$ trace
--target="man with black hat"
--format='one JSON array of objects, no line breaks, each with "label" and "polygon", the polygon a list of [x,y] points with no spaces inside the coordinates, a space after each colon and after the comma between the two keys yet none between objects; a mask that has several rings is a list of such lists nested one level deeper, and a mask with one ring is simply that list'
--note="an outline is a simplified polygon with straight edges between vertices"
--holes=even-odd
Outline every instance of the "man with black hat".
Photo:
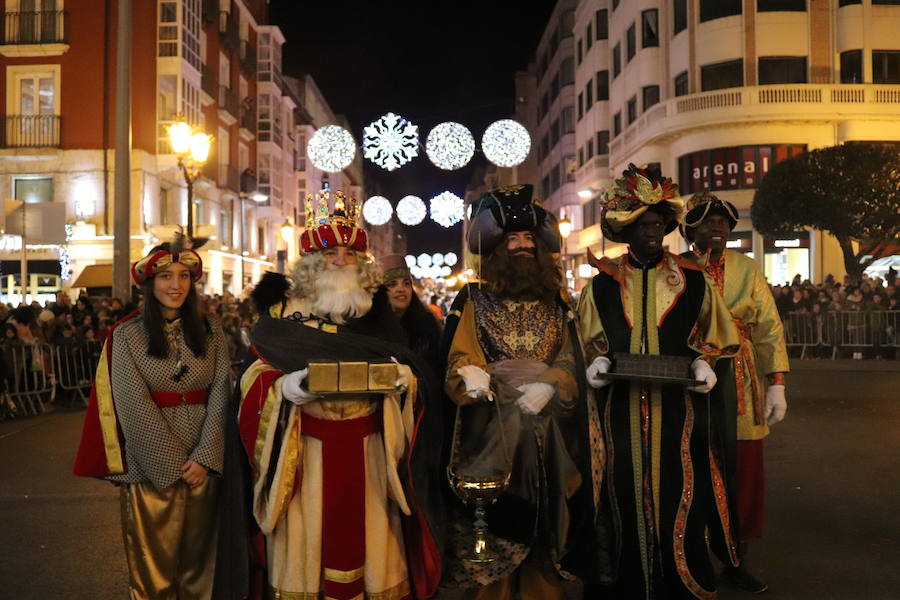
[{"label": "man with black hat", "polygon": [[510,482],[499,499],[487,512],[488,545],[500,555],[491,563],[475,563],[464,559],[472,546],[471,517],[457,504],[451,526],[446,584],[470,589],[467,598],[500,598],[551,599],[563,597],[562,577],[597,575],[602,569],[596,557],[595,511],[598,503],[603,452],[596,406],[585,401],[582,357],[572,312],[562,296],[563,277],[555,255],[561,247],[556,218],[532,201],[532,185],[515,185],[491,191],[475,203],[467,237],[468,249],[480,258],[480,282],[462,289],[448,314],[444,339],[449,357],[445,390],[456,407],[457,440],[451,453],[450,472],[490,471],[492,466]]},{"label": "man with black hat", "polygon": [[[783,329],[773,298],[764,276],[753,259],[726,249],[729,233],[737,225],[738,211],[732,204],[705,191],[694,195],[688,202],[687,212],[679,229],[686,240],[693,243],[693,250],[682,255],[697,262],[714,281],[741,335],[741,349],[732,361],[721,361],[715,366],[720,383],[715,392],[725,400],[726,421],[724,458],[733,476],[729,489],[736,512],[741,558],[746,554],[747,540],[762,537],[764,500],[763,439],[769,434],[769,427],[782,420],[786,410],[784,375],[789,369]],[[747,570],[744,563],[736,567],[724,559],[726,577],[743,590],[759,593],[767,589],[767,584]],[[713,547],[721,557],[721,549]],[[767,386],[761,381],[765,375]]]},{"label": "man with black hat", "polygon": [[[600,272],[581,293],[578,311],[587,360],[587,381],[596,391],[603,425],[609,469],[604,481],[604,497],[613,518],[615,581],[609,590],[615,598],[714,598],[715,580],[707,549],[706,530],[723,533],[736,561],[736,549],[730,537],[730,518],[718,457],[719,445],[708,422],[715,417],[707,394],[717,381],[709,362],[737,351],[739,337],[720,298],[697,265],[663,250],[663,237],[675,229],[682,206],[676,185],[656,171],[630,166],[602,198],[601,227],[605,238],[628,244],[628,253],[616,259],[590,259]],[[658,363],[683,364],[682,378],[703,382],[684,388],[673,373],[667,381],[649,378],[615,379],[604,375],[623,371],[627,362],[647,366]]]}]

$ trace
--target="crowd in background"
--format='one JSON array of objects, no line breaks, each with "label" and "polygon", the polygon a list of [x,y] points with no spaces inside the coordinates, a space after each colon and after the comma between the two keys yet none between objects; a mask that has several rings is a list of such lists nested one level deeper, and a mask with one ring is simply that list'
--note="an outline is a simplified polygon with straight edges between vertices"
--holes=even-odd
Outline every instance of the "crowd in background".
[{"label": "crowd in background", "polygon": [[900,279],[892,268],[887,274],[885,279],[864,275],[857,285],[847,278],[841,283],[829,274],[822,283],[814,284],[808,280],[801,280],[800,275],[796,275],[790,284],[770,286],[781,318],[790,313],[809,313],[855,311],[897,311],[900,300]]}]

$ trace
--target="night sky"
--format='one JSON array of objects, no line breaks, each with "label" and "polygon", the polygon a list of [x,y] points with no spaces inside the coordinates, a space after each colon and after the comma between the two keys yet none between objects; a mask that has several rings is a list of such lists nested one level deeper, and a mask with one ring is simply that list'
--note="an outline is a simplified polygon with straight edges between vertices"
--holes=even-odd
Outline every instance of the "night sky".
[{"label": "night sky", "polygon": [[[311,74],[334,111],[349,119],[354,137],[360,143],[364,127],[390,110],[419,126],[420,154],[410,163],[390,173],[364,159],[367,192],[384,194],[394,205],[405,195],[417,195],[425,201],[447,189],[462,197],[474,169],[487,163],[479,150],[466,168],[447,172],[432,165],[424,153],[424,141],[433,125],[452,119],[470,128],[478,148],[483,130],[494,120],[512,117],[514,105],[514,74],[530,62],[554,6],[554,0],[525,1],[457,0],[392,1],[362,0],[353,2],[329,1],[271,0],[270,21],[281,28],[287,40],[283,48],[283,71],[288,75]],[[427,217],[419,226],[401,226],[406,234],[410,253],[460,251],[461,223],[446,230]]]}]

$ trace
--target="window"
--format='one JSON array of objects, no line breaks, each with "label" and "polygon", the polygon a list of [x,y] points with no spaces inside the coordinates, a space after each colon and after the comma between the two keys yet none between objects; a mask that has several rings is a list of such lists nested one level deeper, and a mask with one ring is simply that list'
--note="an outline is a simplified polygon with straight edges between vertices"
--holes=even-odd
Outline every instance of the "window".
[{"label": "window", "polygon": [[596,91],[597,101],[605,101],[609,100],[609,70],[603,70],[596,73]]},{"label": "window", "polygon": [[621,51],[620,44],[617,43],[613,49],[613,78],[617,77],[621,71]]},{"label": "window", "polygon": [[588,50],[592,47],[593,41],[593,23],[588,23],[586,30],[586,49]]},{"label": "window", "polygon": [[14,179],[14,199],[29,204],[51,202],[53,201],[53,179],[48,177],[46,178],[18,178]]},{"label": "window", "polygon": [[568,106],[561,111],[561,134],[564,135],[570,133],[574,133],[575,129],[574,116],[574,107]]},{"label": "window", "polygon": [[674,79],[674,94],[676,97],[685,95],[689,93],[688,71],[683,71],[677,75]]},{"label": "window", "polygon": [[596,149],[598,155],[604,155],[609,153],[609,148],[608,148],[610,137],[610,132],[606,130],[596,132]]},{"label": "window", "polygon": [[584,107],[584,101],[583,92],[579,92],[577,102],[577,117],[579,121],[583,117]]},{"label": "window", "polygon": [[613,137],[618,136],[621,132],[621,112],[617,112],[613,117]]},{"label": "window", "polygon": [[707,91],[735,87],[739,87],[743,85],[743,59],[736,60],[702,66],[701,69],[701,91]]},{"label": "window", "polygon": [[673,34],[676,34],[687,28],[687,0],[674,0],[673,5]]},{"label": "window", "polygon": [[700,22],[703,22],[715,19],[734,15],[738,15],[742,13],[742,0],[700,0]]},{"label": "window", "polygon": [[759,85],[794,83],[807,83],[807,59],[804,55],[803,57],[759,57]]},{"label": "window", "polygon": [[636,27],[634,23],[628,28],[626,34],[626,62],[630,61],[635,56],[636,52]]},{"label": "window", "polygon": [[798,11],[802,12],[806,11],[806,0],[757,0],[757,11],[761,12],[774,11]]},{"label": "window", "polygon": [[839,7],[856,4],[861,4],[863,0],[838,0],[838,5]]},{"label": "window", "polygon": [[584,148],[580,148],[578,151],[578,162],[579,168],[584,165],[584,156],[585,158]]},{"label": "window", "polygon": [[613,10],[615,10],[618,6],[620,2],[620,0],[613,0],[612,3]]},{"label": "window", "polygon": [[550,196],[550,185],[549,174],[542,179],[541,187],[542,193],[542,197],[545,199]]},{"label": "window", "polygon": [[551,98],[554,100],[558,97],[560,89],[560,77],[558,71],[551,80],[550,89]]},{"label": "window", "polygon": [[900,0],[872,0],[872,4],[875,5],[900,5]]},{"label": "window", "polygon": [[650,107],[658,103],[660,99],[660,89],[658,85],[644,86],[642,92],[643,101],[642,110],[645,111]]},{"label": "window", "polygon": [[560,164],[558,163],[553,166],[553,167],[550,173],[550,186],[552,191],[554,192],[559,189],[561,183],[560,168]]},{"label": "window", "polygon": [[595,16],[595,20],[596,40],[604,40],[608,39],[608,27],[607,10],[603,9],[604,10],[597,10]]},{"label": "window", "polygon": [[559,140],[560,136],[560,123],[558,118],[552,122],[549,134],[550,134],[550,149],[556,146]]},{"label": "window", "polygon": [[583,46],[582,39],[577,40],[576,48],[577,64],[580,65],[583,59]]},{"label": "window", "polygon": [[850,50],[840,53],[840,82],[854,84],[859,83],[863,83],[862,70],[862,50]]},{"label": "window", "polygon": [[894,50],[873,50],[872,57],[873,83],[878,84],[896,84],[900,83],[900,51]]},{"label": "window", "polygon": [[629,124],[633,123],[636,119],[637,115],[637,101],[636,97],[633,97],[627,101],[627,123]]},{"label": "window", "polygon": [[658,9],[642,10],[642,48],[659,46]]},{"label": "window", "polygon": [[589,110],[593,104],[593,87],[592,82],[589,81],[586,85],[585,90],[585,111]]},{"label": "window", "polygon": [[561,62],[560,69],[560,82],[561,86],[571,85],[575,83],[575,65],[573,60],[571,57],[567,57]]},{"label": "window", "polygon": [[594,146],[593,139],[589,139],[587,143],[587,150],[586,157],[589,161],[594,155]]}]

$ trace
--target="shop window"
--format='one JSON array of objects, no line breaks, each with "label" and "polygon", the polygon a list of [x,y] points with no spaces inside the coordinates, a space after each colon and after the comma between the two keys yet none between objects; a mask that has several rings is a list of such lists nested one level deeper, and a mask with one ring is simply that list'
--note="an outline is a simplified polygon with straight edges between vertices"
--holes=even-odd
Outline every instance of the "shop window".
[{"label": "shop window", "polygon": [[780,11],[791,12],[806,12],[806,0],[757,0],[757,11],[760,12]]},{"label": "shop window", "polygon": [[613,48],[612,54],[613,62],[613,78],[617,77],[621,71],[621,48],[618,42]]},{"label": "shop window", "polygon": [[759,85],[781,84],[807,83],[807,59],[804,55],[803,57],[763,57],[759,58]]},{"label": "shop window", "polygon": [[626,34],[626,55],[627,57],[626,62],[630,61],[635,56],[636,52],[636,28],[634,23],[628,28]]},{"label": "shop window", "polygon": [[660,99],[660,89],[658,85],[644,86],[642,92],[642,99],[643,101],[642,110],[645,111],[650,107],[658,103]]},{"label": "shop window", "polygon": [[689,93],[688,79],[688,71],[683,71],[677,75],[674,79],[674,94],[676,97],[686,95]]},{"label": "shop window", "polygon": [[679,33],[687,28],[687,0],[673,0],[673,34]]},{"label": "shop window", "polygon": [[642,10],[642,48],[659,46],[658,9]]},{"label": "shop window", "polygon": [[862,50],[850,50],[840,53],[840,82],[847,84],[856,84],[863,83],[862,66]]},{"label": "shop window", "polygon": [[743,86],[743,59],[734,60],[703,66],[701,68],[701,90],[706,91]]},{"label": "shop window", "polygon": [[597,71],[596,75],[597,101],[609,101],[609,74],[608,70]]},{"label": "shop window", "polygon": [[34,203],[53,202],[53,179],[49,178],[18,178],[14,179],[14,199],[20,201],[30,204]]},{"label": "shop window", "polygon": [[896,84],[900,83],[900,51],[896,50],[873,50],[872,56],[873,84]]},{"label": "shop window", "polygon": [[742,12],[742,0],[700,0],[700,22],[705,22],[711,20],[734,15],[740,15]]}]

